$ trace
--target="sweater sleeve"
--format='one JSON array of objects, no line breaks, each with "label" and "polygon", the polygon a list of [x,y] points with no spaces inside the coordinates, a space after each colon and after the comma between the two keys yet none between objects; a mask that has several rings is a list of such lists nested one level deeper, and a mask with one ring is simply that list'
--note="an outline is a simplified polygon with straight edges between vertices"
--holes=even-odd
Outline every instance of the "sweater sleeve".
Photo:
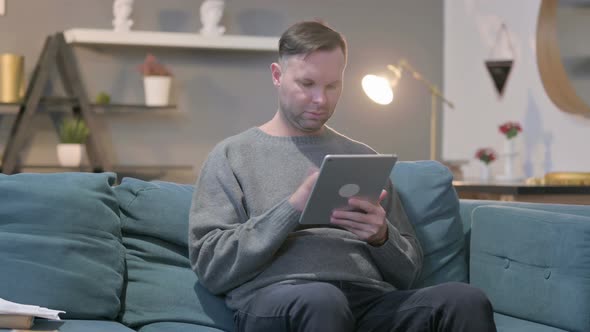
[{"label": "sweater sleeve", "polygon": [[382,245],[378,247],[374,247],[369,245],[370,251],[383,276],[384,280],[393,285],[399,289],[409,289],[419,276],[422,266],[423,255],[422,250],[412,225],[411,225],[402,205],[400,198],[392,184],[390,183],[387,190],[389,193],[386,206],[384,207],[387,213],[388,227],[388,240]]},{"label": "sweater sleeve", "polygon": [[250,218],[244,205],[244,195],[223,149],[214,149],[203,166],[196,186],[189,217],[189,254],[192,268],[202,284],[214,294],[223,294],[251,279],[261,272],[271,260],[291,231],[297,226],[300,213],[290,205],[286,198],[261,215]]}]

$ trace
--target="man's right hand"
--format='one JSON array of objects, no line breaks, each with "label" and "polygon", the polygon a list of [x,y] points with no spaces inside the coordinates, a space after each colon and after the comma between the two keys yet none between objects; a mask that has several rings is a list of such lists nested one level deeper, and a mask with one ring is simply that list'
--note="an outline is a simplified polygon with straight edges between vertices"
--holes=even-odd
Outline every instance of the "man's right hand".
[{"label": "man's right hand", "polygon": [[291,205],[298,211],[302,212],[308,199],[310,195],[314,185],[317,180],[320,172],[316,169],[314,169],[291,196],[288,200]]}]

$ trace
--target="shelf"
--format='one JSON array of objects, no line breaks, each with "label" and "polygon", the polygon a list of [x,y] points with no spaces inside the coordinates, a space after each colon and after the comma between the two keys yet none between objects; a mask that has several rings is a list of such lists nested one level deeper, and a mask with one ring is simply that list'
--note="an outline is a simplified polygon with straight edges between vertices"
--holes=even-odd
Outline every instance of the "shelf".
[{"label": "shelf", "polygon": [[21,104],[19,103],[8,103],[0,102],[0,115],[9,114],[17,114],[19,110]]},{"label": "shelf", "polygon": [[132,46],[146,46],[159,47],[182,48],[210,49],[225,50],[260,51],[277,51],[279,38],[274,37],[236,35],[225,35],[213,37],[208,37],[195,33],[186,33],[147,31],[116,32],[112,30],[98,29],[82,29],[77,28],[64,31],[64,35],[67,43],[77,45],[109,45]]},{"label": "shelf", "polygon": [[94,112],[100,114],[112,114],[135,113],[144,113],[148,112],[151,114],[156,112],[165,111],[173,109],[176,109],[176,105],[154,106],[149,106],[142,104],[99,104],[92,103],[91,106]]},{"label": "shelf", "polygon": [[[91,103],[92,110],[96,113],[102,114],[113,113],[129,113],[148,112],[165,110],[177,108],[175,105],[157,106],[149,106],[142,104],[123,104],[115,103],[103,104]],[[71,112],[67,107],[73,107],[77,106],[77,102],[75,98],[61,97],[43,97],[40,101],[40,105],[46,107],[48,112]],[[0,103],[0,114],[17,114],[22,103]]]}]

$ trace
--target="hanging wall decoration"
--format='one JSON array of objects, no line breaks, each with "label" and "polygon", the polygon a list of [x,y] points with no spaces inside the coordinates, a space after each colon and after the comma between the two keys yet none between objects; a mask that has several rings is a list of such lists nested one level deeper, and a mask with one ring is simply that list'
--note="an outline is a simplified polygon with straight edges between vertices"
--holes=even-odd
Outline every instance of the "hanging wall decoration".
[{"label": "hanging wall decoration", "polygon": [[[504,90],[512,68],[514,63],[515,52],[505,23],[502,23],[498,31],[495,43],[491,50],[489,59],[485,61],[485,65],[491,77],[493,83],[498,93],[499,97],[503,97]],[[509,56],[498,57],[495,53],[497,47],[502,36],[504,33],[511,55]]]}]

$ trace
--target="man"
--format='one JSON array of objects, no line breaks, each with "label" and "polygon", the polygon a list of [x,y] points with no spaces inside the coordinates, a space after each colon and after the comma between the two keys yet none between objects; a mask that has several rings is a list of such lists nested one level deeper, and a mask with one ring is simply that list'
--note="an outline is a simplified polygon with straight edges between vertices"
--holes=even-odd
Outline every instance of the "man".
[{"label": "man", "polygon": [[189,239],[191,264],[201,283],[213,293],[226,295],[226,304],[236,311],[235,322],[237,331],[442,331],[495,331],[490,304],[482,293],[464,284],[452,283],[419,290],[407,290],[419,275],[422,259],[421,248],[395,191],[390,184],[376,205],[353,197],[348,205],[365,212],[334,211],[331,219],[332,227],[302,227],[297,222],[318,175],[317,168],[326,154],[374,154],[371,148],[336,132],[325,124],[332,115],[341,94],[346,60],[346,43],[339,33],[318,22],[302,22],[292,26],[282,36],[279,43],[279,61],[271,65],[272,79],[278,93],[279,108],[273,118],[265,124],[224,140],[213,149],[203,166],[197,185],[190,214]]}]

